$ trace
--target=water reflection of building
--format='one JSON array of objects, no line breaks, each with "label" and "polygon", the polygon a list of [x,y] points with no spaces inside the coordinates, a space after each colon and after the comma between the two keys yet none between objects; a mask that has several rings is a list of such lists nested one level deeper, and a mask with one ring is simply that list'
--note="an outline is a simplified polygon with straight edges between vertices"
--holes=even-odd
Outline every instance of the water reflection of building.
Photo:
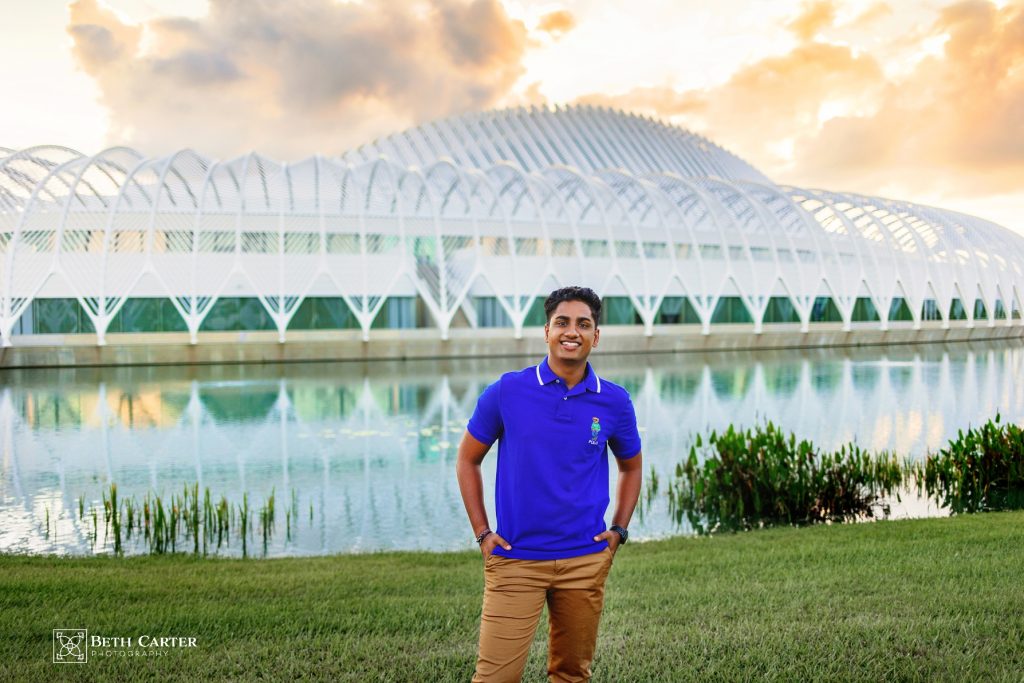
[{"label": "water reflection of building", "polygon": [[[90,158],[57,146],[30,149],[0,157],[0,336],[4,345],[117,344],[122,352],[47,356],[50,363],[152,361],[143,345],[206,345],[373,340],[379,355],[400,355],[416,341],[436,354],[452,348],[431,343],[461,339],[460,330],[494,330],[492,338],[518,338],[543,320],[540,297],[560,283],[590,284],[605,297],[605,325],[629,327],[633,337],[684,339],[689,347],[791,345],[975,338],[1020,335],[1024,271],[1022,237],[980,218],[894,200],[777,185],[744,161],[699,136],[646,118],[600,109],[578,107],[554,110],[520,109],[453,118],[377,140],[341,156],[281,164],[255,154],[220,163],[186,150],[162,159],[117,147]],[[310,352],[288,347],[283,354],[328,353],[323,345]],[[224,350],[201,358],[235,358]],[[24,355],[6,354],[4,363],[17,363]],[[388,334],[419,327],[423,334]]]},{"label": "water reflection of building", "polygon": [[[0,394],[0,549],[61,547],[82,550],[88,547],[75,511],[79,495],[97,499],[108,482],[117,482],[123,495],[178,491],[190,481],[237,500],[245,490],[256,501],[273,491],[286,503],[295,488],[302,515],[295,542],[287,547],[279,537],[277,552],[323,553],[417,544],[422,537],[449,548],[464,547],[463,513],[453,473],[455,449],[478,394],[502,367],[518,367],[520,360],[459,363],[329,364],[257,367],[151,368],[17,373]],[[826,352],[649,356],[597,356],[602,373],[627,387],[634,396],[649,462],[664,476],[687,451],[695,433],[767,419],[831,449],[854,438],[860,446],[921,455],[926,447],[938,447],[967,424],[980,424],[1000,410],[1006,420],[1024,420],[1024,352],[1019,346],[971,345],[890,349],[849,349]],[[65,528],[55,543],[42,535],[46,507],[55,520],[63,510]],[[650,515],[638,528],[641,535],[668,533],[667,516]],[[146,409],[128,413],[126,397],[142,397]],[[316,519],[307,521],[311,502]],[[493,474],[494,459],[484,461]]]}]

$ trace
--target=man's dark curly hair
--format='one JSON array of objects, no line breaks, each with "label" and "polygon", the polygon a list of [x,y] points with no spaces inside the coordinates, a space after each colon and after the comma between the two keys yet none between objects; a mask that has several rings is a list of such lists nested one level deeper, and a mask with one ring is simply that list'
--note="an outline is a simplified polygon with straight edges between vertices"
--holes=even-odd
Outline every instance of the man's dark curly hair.
[{"label": "man's dark curly hair", "polygon": [[570,286],[555,290],[549,295],[544,304],[546,319],[549,323],[554,311],[560,303],[568,301],[581,301],[589,306],[595,327],[599,325],[601,310],[601,299],[593,290],[587,287]]}]

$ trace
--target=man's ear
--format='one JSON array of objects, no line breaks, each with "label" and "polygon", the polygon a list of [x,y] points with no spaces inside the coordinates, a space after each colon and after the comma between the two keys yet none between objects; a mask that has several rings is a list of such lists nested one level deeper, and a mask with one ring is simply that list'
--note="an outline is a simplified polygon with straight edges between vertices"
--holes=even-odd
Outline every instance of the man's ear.
[{"label": "man's ear", "polygon": [[548,341],[549,329],[549,323],[545,323],[544,328],[544,337],[546,343]]},{"label": "man's ear", "polygon": [[596,348],[598,345],[600,334],[600,328],[595,327],[595,331],[594,340],[592,346]]}]

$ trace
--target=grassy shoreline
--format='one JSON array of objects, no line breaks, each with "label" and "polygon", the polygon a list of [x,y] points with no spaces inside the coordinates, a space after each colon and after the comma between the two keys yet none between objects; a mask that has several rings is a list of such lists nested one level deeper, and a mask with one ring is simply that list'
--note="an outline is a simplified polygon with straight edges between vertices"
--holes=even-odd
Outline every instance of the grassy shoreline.
[{"label": "grassy shoreline", "polygon": [[[775,529],[705,538],[685,537],[625,546],[614,563],[594,668],[594,681],[759,680],[1022,680],[1024,656],[1024,512],[1002,512],[934,519]],[[353,681],[468,681],[472,672],[482,588],[481,560],[476,553],[403,553],[250,560],[169,556],[65,558],[0,555],[0,680],[190,680],[311,679]],[[196,649],[168,649],[162,656],[104,657],[91,650],[88,664],[51,664],[53,628],[88,628],[92,636],[196,636]],[[546,631],[541,623],[523,681],[543,681]]]}]

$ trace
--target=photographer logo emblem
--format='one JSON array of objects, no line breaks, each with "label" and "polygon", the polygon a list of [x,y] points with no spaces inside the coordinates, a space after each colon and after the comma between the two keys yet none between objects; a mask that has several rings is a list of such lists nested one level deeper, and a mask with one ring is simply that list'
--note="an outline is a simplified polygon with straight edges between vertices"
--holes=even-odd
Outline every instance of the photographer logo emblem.
[{"label": "photographer logo emblem", "polygon": [[88,659],[88,633],[86,629],[53,629],[53,663],[86,663]]}]

